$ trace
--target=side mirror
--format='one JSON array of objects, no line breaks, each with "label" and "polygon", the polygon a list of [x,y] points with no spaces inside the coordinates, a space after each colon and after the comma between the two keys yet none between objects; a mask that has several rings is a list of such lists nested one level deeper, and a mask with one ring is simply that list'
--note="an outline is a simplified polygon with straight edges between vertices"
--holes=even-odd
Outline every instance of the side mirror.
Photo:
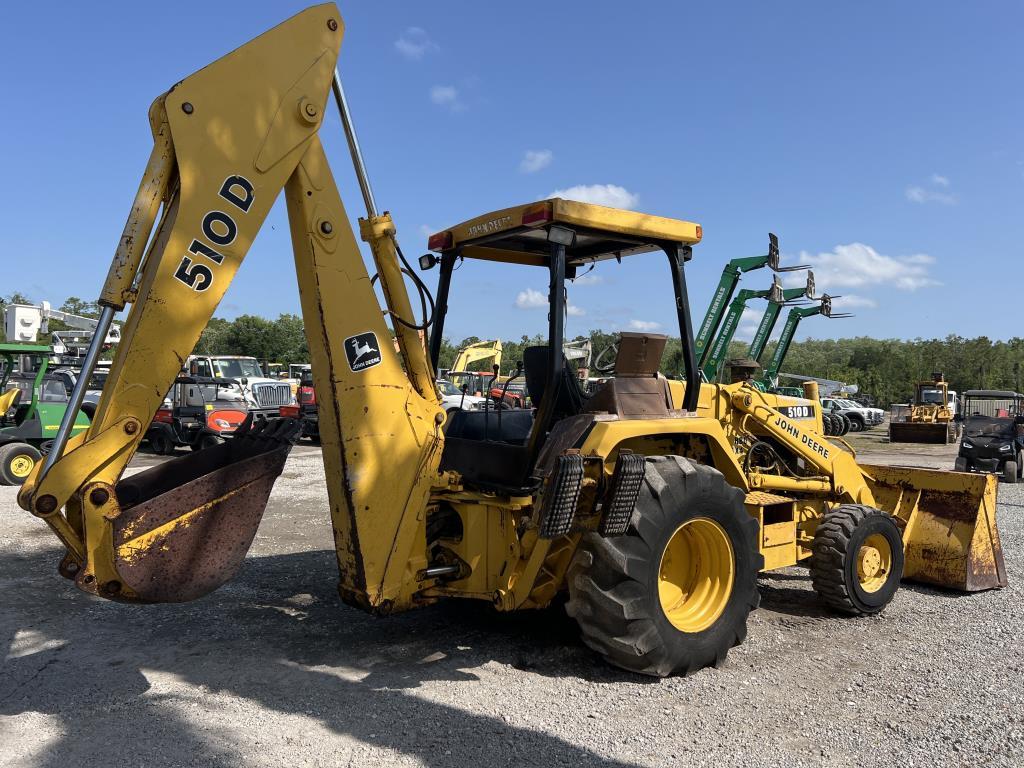
[{"label": "side mirror", "polygon": [[469,389],[469,385],[464,383],[461,387],[461,390],[463,394],[464,394],[468,393]]},{"label": "side mirror", "polygon": [[197,385],[189,385],[186,394],[186,407],[197,407],[201,408],[205,406],[205,398],[203,397],[202,390]]},{"label": "side mirror", "polygon": [[248,384],[248,378],[246,377],[242,377],[240,381],[243,386],[247,386]]}]

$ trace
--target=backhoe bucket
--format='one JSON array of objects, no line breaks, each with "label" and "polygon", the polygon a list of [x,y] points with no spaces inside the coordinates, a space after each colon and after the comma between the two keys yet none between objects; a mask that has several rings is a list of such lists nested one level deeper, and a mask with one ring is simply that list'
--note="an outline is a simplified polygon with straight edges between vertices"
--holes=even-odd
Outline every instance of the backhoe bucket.
[{"label": "backhoe bucket", "polygon": [[997,481],[994,475],[965,473],[905,467],[860,465],[867,475],[877,505],[902,521],[905,555],[904,578],[966,592],[1006,587],[1007,575],[996,522]]},{"label": "backhoe bucket", "polygon": [[[233,577],[252,543],[274,483],[283,468],[298,424],[292,420],[273,420],[249,431],[247,422],[235,437],[223,443],[170,461],[120,481],[115,492],[122,511],[112,521],[114,565],[123,586],[119,595],[102,594],[120,599],[145,602],[182,602],[195,599],[212,591]],[[96,591],[95,585],[79,583],[86,591]]]},{"label": "backhoe bucket", "polygon": [[889,438],[891,443],[945,444],[950,441],[950,431],[948,423],[936,422],[891,422],[889,428]]}]

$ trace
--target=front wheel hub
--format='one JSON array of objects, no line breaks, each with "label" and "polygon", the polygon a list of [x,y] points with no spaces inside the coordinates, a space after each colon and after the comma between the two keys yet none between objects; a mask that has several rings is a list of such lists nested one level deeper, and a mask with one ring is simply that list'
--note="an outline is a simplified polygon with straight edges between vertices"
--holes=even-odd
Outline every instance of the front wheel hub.
[{"label": "front wheel hub", "polygon": [[870,593],[877,592],[884,584],[892,567],[892,551],[888,541],[885,537],[879,534],[873,534],[866,539],[859,549],[857,555],[857,571],[860,587],[866,592]]}]

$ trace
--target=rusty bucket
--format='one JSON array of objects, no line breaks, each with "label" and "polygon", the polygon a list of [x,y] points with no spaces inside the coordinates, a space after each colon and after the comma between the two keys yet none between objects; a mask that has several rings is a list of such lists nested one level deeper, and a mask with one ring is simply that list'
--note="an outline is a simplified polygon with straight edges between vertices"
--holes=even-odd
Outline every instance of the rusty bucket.
[{"label": "rusty bucket", "polygon": [[996,500],[997,482],[995,476],[905,467],[861,465],[869,477],[876,504],[898,518],[902,526],[905,555],[904,578],[960,591],[971,592],[1003,587],[1007,585],[1007,574],[996,519]]},{"label": "rusty bucket", "polygon": [[[274,483],[281,472],[297,430],[296,421],[283,419],[265,422],[254,429],[247,420],[231,440],[170,461],[120,481],[115,489],[120,512],[111,522],[114,564],[122,585],[120,599],[145,602],[183,602],[206,595],[233,577],[252,543]],[[88,584],[79,583],[84,590],[93,591]]]}]

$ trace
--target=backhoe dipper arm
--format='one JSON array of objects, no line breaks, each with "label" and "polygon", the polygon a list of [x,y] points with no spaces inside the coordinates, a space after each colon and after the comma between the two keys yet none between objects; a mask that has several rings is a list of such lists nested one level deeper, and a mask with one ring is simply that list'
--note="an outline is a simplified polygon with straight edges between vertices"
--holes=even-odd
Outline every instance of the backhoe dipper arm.
[{"label": "backhoe dipper arm", "polygon": [[[185,600],[204,594],[230,578],[248,547],[285,454],[272,431],[259,431],[118,482],[164,397],[220,301],[281,189],[285,190],[304,320],[319,404],[321,436],[344,598],[383,611],[397,594],[418,526],[400,524],[404,516],[423,509],[440,458],[442,415],[423,346],[399,333],[401,360],[395,349],[317,134],[332,91],[344,107],[335,69],[343,28],[336,6],[328,4],[309,8],[177,84],[155,101],[149,112],[155,146],[102,292],[100,329],[116,311],[130,305],[110,374],[90,429],[56,447],[41,473],[38,468],[19,494],[19,504],[48,523],[68,549],[61,571],[86,591],[116,599],[150,601]],[[397,255],[391,218],[372,209],[372,196],[365,194],[370,215],[359,226],[373,253],[390,314],[411,320],[412,314]],[[355,158],[359,151],[346,114],[342,114]],[[161,202],[164,210],[150,238]]]},{"label": "backhoe dipper arm", "polygon": [[459,351],[452,366],[451,371],[470,371],[469,367],[472,363],[493,358],[494,364],[500,367],[502,360],[502,344],[500,340],[494,341],[484,341],[469,345]]}]

